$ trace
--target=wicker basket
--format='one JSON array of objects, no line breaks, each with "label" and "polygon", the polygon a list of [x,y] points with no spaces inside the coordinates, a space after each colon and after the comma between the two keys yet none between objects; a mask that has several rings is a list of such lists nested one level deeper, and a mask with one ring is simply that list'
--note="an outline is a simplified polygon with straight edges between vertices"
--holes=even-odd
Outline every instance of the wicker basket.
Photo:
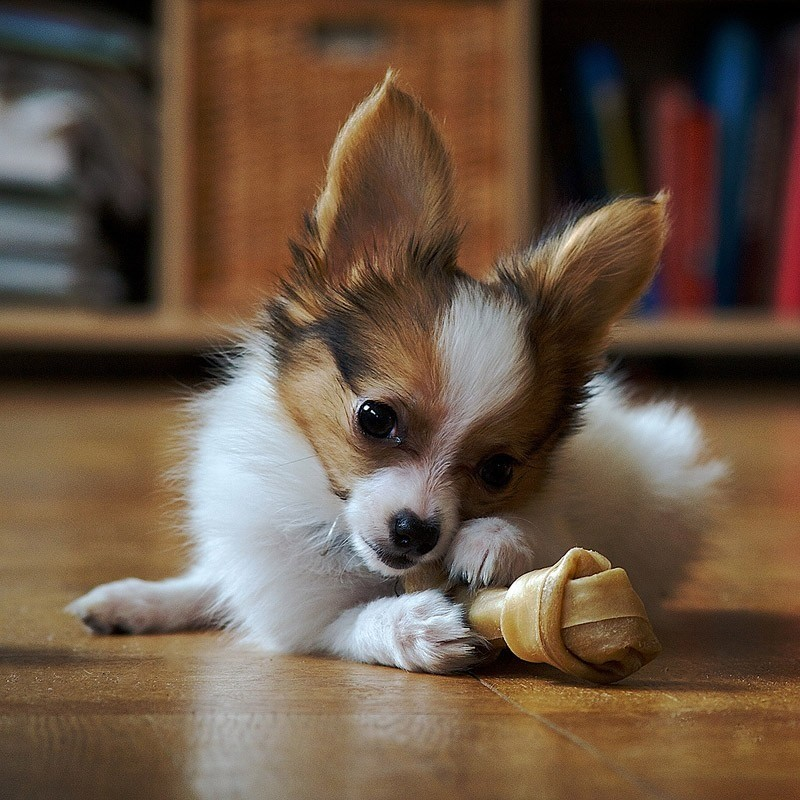
[{"label": "wicker basket", "polygon": [[303,212],[311,208],[323,178],[326,157],[339,128],[349,113],[392,66],[398,70],[401,84],[413,90],[437,116],[455,161],[459,211],[466,225],[461,264],[472,273],[487,268],[498,251],[524,234],[518,189],[524,143],[514,141],[508,119],[510,109],[526,107],[525,98],[512,97],[519,54],[511,52],[509,3],[352,0],[344,2],[270,2],[203,0],[191,4],[195,117],[193,221],[195,301],[203,308],[245,315],[288,262],[287,239],[298,231]]}]

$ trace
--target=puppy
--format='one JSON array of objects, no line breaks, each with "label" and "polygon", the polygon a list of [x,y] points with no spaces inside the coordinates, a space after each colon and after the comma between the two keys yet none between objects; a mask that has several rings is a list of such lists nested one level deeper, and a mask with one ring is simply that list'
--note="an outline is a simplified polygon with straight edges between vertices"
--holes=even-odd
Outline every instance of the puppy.
[{"label": "puppy", "polygon": [[292,244],[293,268],[246,335],[226,381],[194,402],[185,476],[192,563],[184,575],[156,583],[129,579],[98,587],[68,607],[95,633],[167,632],[206,626],[234,626],[256,644],[272,651],[325,653],[352,660],[438,673],[468,669],[481,657],[485,645],[466,627],[463,609],[437,589],[398,595],[398,579],[419,564],[441,562],[453,580],[473,585],[506,584],[528,570],[554,563],[573,544],[594,548],[626,568],[648,604],[675,585],[698,546],[722,468],[704,457],[701,432],[689,412],[665,403],[633,408],[613,381],[598,375],[611,326],[641,294],[654,275],[667,231],[665,198],[622,199],[582,216],[532,249],[502,259],[480,282],[459,271],[450,159],[430,117],[389,75],[346,122],[332,149],[325,183],[302,243]]}]

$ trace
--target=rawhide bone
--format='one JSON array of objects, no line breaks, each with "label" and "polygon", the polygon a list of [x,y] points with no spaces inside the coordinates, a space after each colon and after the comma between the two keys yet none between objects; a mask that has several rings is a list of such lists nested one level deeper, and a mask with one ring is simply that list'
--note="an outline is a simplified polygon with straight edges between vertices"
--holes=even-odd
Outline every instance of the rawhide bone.
[{"label": "rawhide bone", "polygon": [[[451,594],[467,608],[469,623],[472,629],[498,647],[506,646],[520,659],[530,662],[550,664],[567,673],[591,682],[609,684],[627,677],[655,658],[661,650],[642,602],[634,590],[624,569],[612,568],[608,559],[596,552],[573,547],[553,566],[523,574],[508,588],[485,588],[473,593],[464,587],[457,587]],[[406,578],[406,592],[441,585],[429,569],[420,568]]]}]

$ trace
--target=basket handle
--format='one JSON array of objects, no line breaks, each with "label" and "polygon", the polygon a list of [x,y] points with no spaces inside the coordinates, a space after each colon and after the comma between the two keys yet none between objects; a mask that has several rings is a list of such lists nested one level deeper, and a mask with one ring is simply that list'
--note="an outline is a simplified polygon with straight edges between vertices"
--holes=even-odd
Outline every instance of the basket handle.
[{"label": "basket handle", "polygon": [[389,32],[386,26],[376,21],[359,21],[321,20],[312,25],[309,38],[313,49],[324,58],[353,61],[367,61],[381,57],[389,47]]}]

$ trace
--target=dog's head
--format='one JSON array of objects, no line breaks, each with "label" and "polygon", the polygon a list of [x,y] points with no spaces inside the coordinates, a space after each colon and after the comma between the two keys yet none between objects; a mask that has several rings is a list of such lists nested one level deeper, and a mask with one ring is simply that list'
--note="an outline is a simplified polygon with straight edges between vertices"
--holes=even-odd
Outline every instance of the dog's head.
[{"label": "dog's head", "polygon": [[588,380],[598,367],[611,325],[644,290],[654,273],[666,232],[664,198],[619,200],[583,216],[533,249],[500,260],[480,282],[458,268],[458,223],[454,214],[450,159],[429,115],[415,99],[400,90],[391,74],[352,115],[334,143],[325,184],[302,244],[293,245],[294,268],[265,310],[260,323],[273,342],[281,400],[324,464],[332,490],[343,500],[351,544],[370,568],[389,576],[442,555],[463,521],[515,509],[541,484],[551,452],[576,423]]}]

